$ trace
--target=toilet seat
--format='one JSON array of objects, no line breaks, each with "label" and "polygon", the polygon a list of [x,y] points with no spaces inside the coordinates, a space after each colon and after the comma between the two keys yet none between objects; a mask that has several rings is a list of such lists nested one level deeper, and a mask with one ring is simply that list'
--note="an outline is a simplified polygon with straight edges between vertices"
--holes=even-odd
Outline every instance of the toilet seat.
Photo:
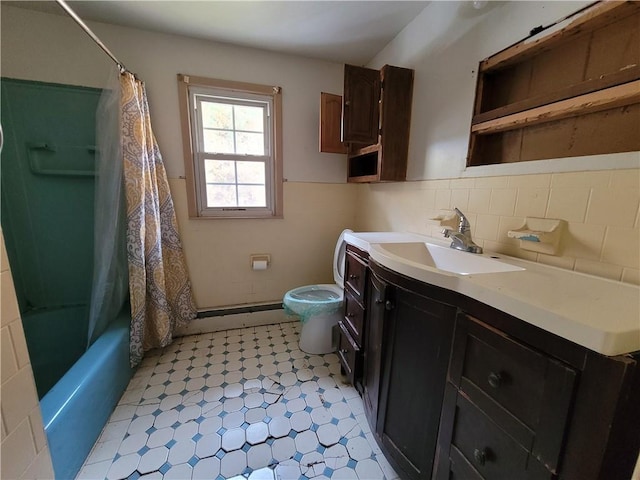
[{"label": "toilet seat", "polygon": [[291,290],[284,295],[284,305],[294,313],[300,316],[303,322],[312,316],[320,313],[329,314],[338,311],[341,307],[343,299],[343,292],[342,288],[334,284],[318,284],[299,287]]},{"label": "toilet seat", "polygon": [[296,288],[287,292],[284,297],[284,303],[289,309],[303,318],[303,322],[311,315],[321,313],[330,313],[339,309],[342,303],[343,297],[344,278],[346,247],[346,243],[344,239],[345,234],[353,231],[349,229],[345,229],[341,233],[336,243],[333,262],[333,269],[335,284],[324,284],[308,285]]},{"label": "toilet seat", "polygon": [[313,354],[323,354],[332,352],[335,348],[332,341],[332,329],[337,323],[342,311],[346,247],[344,235],[352,230],[346,229],[340,234],[334,251],[333,268],[335,284],[319,284],[302,286],[288,291],[284,296],[283,301],[285,312],[298,315],[303,325],[301,330],[299,344],[302,351]]},{"label": "toilet seat", "polygon": [[349,229],[344,229],[341,233],[337,241],[334,253],[333,269],[334,275],[334,280],[336,284],[341,287],[344,287],[345,257],[346,255],[346,243],[344,237],[346,233],[353,233],[353,231]]}]

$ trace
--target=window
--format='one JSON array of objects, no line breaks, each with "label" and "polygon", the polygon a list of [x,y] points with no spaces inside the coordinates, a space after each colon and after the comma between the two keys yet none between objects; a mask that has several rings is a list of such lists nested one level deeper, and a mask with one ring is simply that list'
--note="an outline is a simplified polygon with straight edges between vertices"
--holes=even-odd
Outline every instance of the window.
[{"label": "window", "polygon": [[282,217],[281,102],[280,88],[276,87],[218,80],[182,75],[178,75],[186,174],[190,217],[240,218],[257,218]]}]

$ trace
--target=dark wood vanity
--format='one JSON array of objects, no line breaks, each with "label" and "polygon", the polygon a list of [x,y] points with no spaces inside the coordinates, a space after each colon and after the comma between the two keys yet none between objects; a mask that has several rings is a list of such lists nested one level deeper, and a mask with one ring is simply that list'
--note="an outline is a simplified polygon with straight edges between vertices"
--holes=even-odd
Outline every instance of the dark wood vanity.
[{"label": "dark wood vanity", "polygon": [[362,396],[366,415],[377,442],[402,479],[630,479],[640,449],[640,353],[607,357],[516,318],[467,296],[406,277],[369,260],[367,253],[349,244],[346,259],[344,320],[340,322],[341,339],[340,356],[345,372]]}]

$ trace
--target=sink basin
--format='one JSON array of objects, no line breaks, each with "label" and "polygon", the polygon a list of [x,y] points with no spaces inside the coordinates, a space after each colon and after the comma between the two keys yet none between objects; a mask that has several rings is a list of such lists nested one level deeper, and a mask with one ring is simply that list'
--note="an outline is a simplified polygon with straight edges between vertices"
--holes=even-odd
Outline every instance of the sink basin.
[{"label": "sink basin", "polygon": [[414,264],[460,275],[467,275],[519,271],[526,269],[497,260],[489,255],[483,255],[468,253],[429,243],[416,242],[414,243],[388,243],[375,246],[384,253],[397,257],[401,261],[407,261]]}]

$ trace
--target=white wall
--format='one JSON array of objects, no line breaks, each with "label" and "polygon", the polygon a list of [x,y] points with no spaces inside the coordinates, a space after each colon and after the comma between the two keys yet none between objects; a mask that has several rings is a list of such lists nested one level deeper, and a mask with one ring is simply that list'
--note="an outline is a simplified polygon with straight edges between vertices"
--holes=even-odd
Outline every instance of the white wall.
[{"label": "white wall", "polygon": [[516,174],[600,169],[604,159],[608,163],[617,162],[618,168],[637,168],[640,164],[639,155],[596,156],[580,159],[560,159],[553,162],[526,162],[510,165],[465,168],[478,65],[481,60],[525,38],[531,29],[540,25],[546,26],[592,2],[585,1],[557,2],[544,1],[530,2],[490,2],[481,10],[475,10],[470,2],[436,2],[431,3],[388,45],[370,63],[370,67],[379,68],[386,63],[415,69],[415,76],[408,169],[408,180],[451,178],[468,176]]},{"label": "white wall", "polygon": [[[89,22],[90,26],[120,60],[146,82],[154,131],[160,145],[170,182],[191,279],[195,290],[197,306],[201,309],[244,303],[278,301],[288,289],[309,283],[332,282],[332,257],[336,239],[342,229],[353,225],[356,207],[357,188],[346,183],[346,156],[318,153],[319,96],[321,91],[341,93],[344,67],[340,64],[104,24]],[[179,73],[282,86],[283,92],[283,128],[284,194],[284,220],[190,220],[186,213],[184,170],[176,77]],[[113,63],[70,18],[3,5],[1,22],[1,74],[5,77],[97,87],[105,87]],[[253,253],[271,253],[273,267],[263,273],[249,270],[249,256]]]},{"label": "white wall", "polygon": [[[342,183],[346,181],[346,161],[344,155],[322,154],[318,152],[319,93],[323,91],[339,93],[342,89],[342,64],[303,58],[252,49],[92,22],[86,22],[121,61],[146,82],[154,130],[161,148],[169,178],[183,177],[184,173],[176,74],[180,73],[256,83],[279,85],[283,88],[284,132],[284,176],[290,181]],[[66,17],[41,13],[2,5],[2,75],[8,77],[98,87],[105,87],[112,64],[108,58],[74,22]]]}]

